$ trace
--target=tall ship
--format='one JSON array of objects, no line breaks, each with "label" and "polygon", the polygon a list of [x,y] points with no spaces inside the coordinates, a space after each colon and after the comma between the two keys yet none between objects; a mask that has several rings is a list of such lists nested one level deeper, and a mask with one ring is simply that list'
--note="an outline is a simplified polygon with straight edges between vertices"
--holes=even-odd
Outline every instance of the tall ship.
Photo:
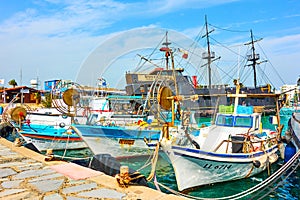
[{"label": "tall ship", "polygon": [[[230,83],[222,84],[214,84],[212,80],[212,76],[214,72],[212,69],[212,63],[220,59],[211,49],[209,34],[213,31],[209,31],[207,20],[205,21],[205,34],[202,38],[206,38],[207,44],[207,49],[202,54],[202,58],[206,61],[204,65],[200,66],[202,68],[205,66],[208,78],[206,84],[199,84],[199,79],[203,78],[203,74],[199,76],[195,75],[186,75],[184,68],[174,62],[178,60],[174,57],[180,53],[181,53],[183,59],[187,59],[190,52],[174,47],[168,38],[168,34],[167,32],[159,49],[162,55],[163,64],[159,65],[154,62],[155,59],[147,58],[140,55],[141,59],[153,66],[151,70],[140,72],[126,72],[125,76],[126,78],[126,92],[128,95],[135,96],[153,97],[159,94],[159,91],[165,86],[169,87],[174,95],[179,95],[183,97],[182,105],[182,109],[194,111],[195,115],[204,116],[212,114],[216,105],[233,105],[233,98],[226,97],[227,94],[233,94],[237,91],[235,86],[230,86]],[[253,71],[253,86],[245,86],[241,84],[240,92],[249,94],[266,94],[266,96],[261,98],[254,97],[249,99],[240,98],[240,103],[255,106],[261,106],[264,110],[264,112],[269,112],[273,113],[273,108],[275,108],[275,99],[267,97],[267,94],[274,93],[270,84],[258,85],[257,76],[257,66],[265,61],[260,61],[260,55],[256,53],[255,44],[258,40],[255,40],[251,29],[251,41],[244,45],[250,46],[250,51],[246,57],[246,62],[245,67],[250,67]],[[238,78],[233,81],[236,82]],[[184,98],[185,96],[191,98]]]}]

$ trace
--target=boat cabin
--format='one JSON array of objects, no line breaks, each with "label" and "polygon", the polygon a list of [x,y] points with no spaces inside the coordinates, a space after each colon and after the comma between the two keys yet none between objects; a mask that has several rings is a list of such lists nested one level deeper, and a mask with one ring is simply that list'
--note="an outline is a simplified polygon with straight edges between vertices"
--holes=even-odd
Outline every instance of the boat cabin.
[{"label": "boat cabin", "polygon": [[216,117],[215,124],[218,126],[235,127],[248,128],[252,128],[252,130],[258,130],[260,125],[261,118],[261,114],[257,113],[254,113],[254,107],[252,106],[248,106],[238,105],[235,112],[234,113],[234,109],[233,105],[229,106],[220,105],[219,108],[219,112]]},{"label": "boat cabin", "polygon": [[[143,111],[143,98],[140,96],[113,95],[112,95],[104,97],[98,97],[91,100],[89,104],[90,114],[88,117],[88,124],[94,124],[100,122],[103,124],[107,121],[112,121],[117,124],[123,124],[129,121],[136,121],[137,118],[143,118],[147,115]],[[130,118],[133,120],[126,120]]]},{"label": "boat cabin", "polygon": [[252,128],[253,130],[257,130],[259,129],[260,119],[260,115],[256,113],[249,115],[242,115],[224,114],[218,114],[216,120],[216,125],[219,126],[233,127]]}]

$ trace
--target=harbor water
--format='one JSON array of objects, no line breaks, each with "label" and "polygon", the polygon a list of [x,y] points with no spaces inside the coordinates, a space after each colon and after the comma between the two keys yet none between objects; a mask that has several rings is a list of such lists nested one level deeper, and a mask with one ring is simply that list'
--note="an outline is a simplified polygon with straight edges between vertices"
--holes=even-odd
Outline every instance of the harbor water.
[{"label": "harbor water", "polygon": [[[236,194],[249,189],[260,183],[269,176],[267,171],[265,171],[253,177],[232,181],[202,186],[191,191],[186,192],[183,194],[195,197],[199,199],[206,198],[220,198]],[[256,198],[246,197],[244,199],[266,199],[277,200],[283,199],[296,200],[300,199],[300,169],[299,168],[290,176],[286,179],[283,177],[275,183],[268,189],[270,193],[262,198],[254,197]],[[155,180],[160,184],[154,184],[153,180],[149,182],[149,187],[160,190],[166,193],[172,193],[177,192],[176,180],[172,165],[170,164],[160,156],[159,157],[156,165]],[[92,155],[89,149],[83,149],[81,150],[74,150],[54,151],[55,155],[64,159],[84,166],[88,166]],[[122,165],[126,165],[133,169],[138,171],[146,177],[151,173],[151,156],[145,156],[145,157],[133,158],[127,158],[119,159]],[[281,158],[279,161],[272,165],[270,171],[274,172],[283,165],[284,161]],[[269,117],[264,117],[264,128],[270,128],[275,130],[276,126],[269,124]],[[211,119],[203,118],[202,121],[206,123]],[[9,139],[13,141],[13,137]]]},{"label": "harbor water", "polygon": [[[214,184],[200,187],[191,191],[185,192],[185,196],[186,195],[192,196],[198,198],[219,198],[233,195],[249,189],[260,183],[264,180],[269,176],[267,171],[265,171],[253,177],[238,180]],[[298,168],[294,173],[285,180],[284,181],[285,177],[283,177],[277,182],[270,186],[269,191],[272,192],[265,197],[259,199],[278,200],[285,199],[294,200],[298,200],[300,196],[300,169]],[[171,190],[177,191],[176,180],[174,172],[171,164],[170,164],[160,156],[158,159],[156,166],[156,181],[165,187],[158,186],[158,184],[154,184],[153,180],[149,182],[149,187],[155,189],[159,189],[166,193],[175,193]],[[137,158],[128,158],[119,160],[122,165],[126,165],[131,168],[140,171],[146,178],[150,173],[151,169],[151,165],[144,166],[152,159],[149,157],[141,157]],[[68,151],[65,155],[65,157],[87,157],[91,156],[90,152],[86,149],[84,150],[77,150]],[[273,173],[283,165],[283,160],[281,158],[276,164],[271,165],[271,173]],[[84,161],[80,160],[73,160],[73,162],[87,166],[89,161],[87,160]],[[61,151],[62,152],[55,152],[62,155],[65,153]],[[251,199],[249,196],[243,199]],[[252,198],[257,199],[259,198]]]},{"label": "harbor water", "polygon": [[[265,171],[253,177],[232,181],[214,184],[200,187],[191,191],[186,192],[184,194],[198,198],[220,198],[236,194],[249,189],[260,183],[269,176],[267,171]],[[270,194],[269,194],[261,199],[270,199],[274,200],[285,199],[296,200],[300,199],[300,169],[299,168],[290,176],[285,181],[283,176],[278,182],[273,184],[269,189]],[[156,166],[156,181],[165,187],[158,186],[158,184],[154,184],[154,181],[149,182],[149,187],[156,189],[159,189],[166,193],[172,193],[177,190],[175,175],[171,164],[170,164],[160,156],[158,159]],[[126,158],[119,160],[122,165],[126,165],[135,170],[139,171],[146,177],[150,174],[151,168],[149,164],[151,157],[130,158]],[[88,149],[77,151],[66,151],[56,152],[64,157],[87,158],[91,155]],[[281,158],[278,162],[272,165],[270,170],[272,174],[283,165],[284,162]],[[270,124],[269,117],[265,116],[263,119],[264,128],[276,129],[275,125]],[[74,160],[72,161],[84,165],[88,165],[88,161],[82,162],[79,160]],[[201,121],[206,123],[211,120],[207,118],[203,118]],[[285,126],[287,126],[287,122],[286,120]],[[249,199],[249,196],[244,199]],[[256,197],[252,199],[258,199]]]}]

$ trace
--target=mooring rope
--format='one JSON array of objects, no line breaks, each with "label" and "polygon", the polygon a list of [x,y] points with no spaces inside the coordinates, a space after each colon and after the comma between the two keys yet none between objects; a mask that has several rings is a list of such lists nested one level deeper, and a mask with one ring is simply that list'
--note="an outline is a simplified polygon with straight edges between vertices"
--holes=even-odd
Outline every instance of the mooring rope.
[{"label": "mooring rope", "polygon": [[142,170],[148,166],[151,165],[151,157],[153,156],[149,155],[148,159],[145,161],[144,165],[140,167],[137,171],[141,171]]},{"label": "mooring rope", "polygon": [[68,147],[70,136],[69,138],[69,134],[68,133],[68,137],[65,148],[63,155],[63,159],[65,157]]},{"label": "mooring rope", "polygon": [[147,176],[147,181],[151,181],[155,175],[155,171],[158,158],[159,148],[160,150],[160,145],[161,144],[157,143],[153,156],[152,161],[151,159],[152,167],[152,168],[150,173],[148,177]]},{"label": "mooring rope", "polygon": [[[275,188],[276,190],[280,185],[284,185],[282,184],[287,180],[289,176],[293,174],[295,171],[300,165],[300,163],[298,163],[298,166],[294,168],[294,169],[290,171],[286,177],[281,180],[283,181],[281,181],[276,185],[274,185],[276,186],[272,188],[270,192],[275,192]],[[270,193],[264,193],[264,195],[259,197],[258,199],[262,199],[268,195]],[[260,191],[260,193],[255,196],[257,196],[263,192],[265,191]],[[274,180],[278,180],[279,179],[279,175],[278,177]],[[253,200],[253,197],[252,198]]]}]

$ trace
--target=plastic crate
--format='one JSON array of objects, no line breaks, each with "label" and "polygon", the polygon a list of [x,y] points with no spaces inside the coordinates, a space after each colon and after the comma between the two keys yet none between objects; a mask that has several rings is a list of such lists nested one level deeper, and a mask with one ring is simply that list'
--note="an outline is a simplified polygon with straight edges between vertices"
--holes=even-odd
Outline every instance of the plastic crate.
[{"label": "plastic crate", "polygon": [[237,114],[252,114],[253,112],[253,106],[246,106],[238,105],[237,108]]},{"label": "plastic crate", "polygon": [[221,105],[219,107],[219,113],[226,114],[232,114],[234,109],[234,106],[232,105],[229,106]]},{"label": "plastic crate", "polygon": [[253,112],[256,113],[262,113],[264,110],[264,106],[254,106]]}]

